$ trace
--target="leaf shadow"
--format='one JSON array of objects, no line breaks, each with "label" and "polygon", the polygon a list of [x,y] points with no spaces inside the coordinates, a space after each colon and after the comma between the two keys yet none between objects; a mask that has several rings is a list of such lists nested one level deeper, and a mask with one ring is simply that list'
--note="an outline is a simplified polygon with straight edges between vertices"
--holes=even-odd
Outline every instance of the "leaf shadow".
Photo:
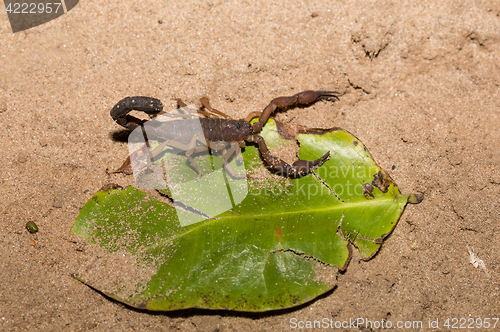
[{"label": "leaf shadow", "polygon": [[88,284],[85,285],[97,292],[108,300],[129,310],[141,313],[157,316],[166,316],[172,318],[188,318],[196,316],[210,316],[233,317],[240,317],[252,319],[261,319],[270,317],[281,316],[301,310],[320,300],[324,299],[332,294],[338,286],[336,284],[330,289],[311,300],[296,306],[280,309],[273,309],[261,312],[239,311],[227,309],[188,308],[169,311],[158,311],[138,308],[128,305],[113,298]]}]

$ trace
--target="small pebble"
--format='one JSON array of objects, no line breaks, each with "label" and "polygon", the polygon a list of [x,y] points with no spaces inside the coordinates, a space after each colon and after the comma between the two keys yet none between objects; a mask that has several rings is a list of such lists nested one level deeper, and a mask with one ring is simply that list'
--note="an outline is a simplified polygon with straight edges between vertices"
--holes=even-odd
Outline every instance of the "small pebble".
[{"label": "small pebble", "polygon": [[320,14],[317,12],[313,12],[311,15],[312,18],[314,18],[318,16]]},{"label": "small pebble", "polygon": [[28,221],[25,226],[28,231],[33,234],[38,232],[38,226],[32,221]]},{"label": "small pebble", "polygon": [[59,197],[54,197],[53,204],[52,204],[54,208],[62,208],[63,206],[63,200]]},{"label": "small pebble", "polygon": [[7,105],[5,101],[1,99],[0,100],[0,114],[6,112],[7,110]]},{"label": "small pebble", "polygon": [[49,142],[50,141],[46,138],[42,138],[39,140],[39,144],[43,147],[47,146]]},{"label": "small pebble", "polygon": [[19,163],[24,163],[28,160],[28,156],[29,156],[27,152],[23,151],[18,154],[17,159]]}]

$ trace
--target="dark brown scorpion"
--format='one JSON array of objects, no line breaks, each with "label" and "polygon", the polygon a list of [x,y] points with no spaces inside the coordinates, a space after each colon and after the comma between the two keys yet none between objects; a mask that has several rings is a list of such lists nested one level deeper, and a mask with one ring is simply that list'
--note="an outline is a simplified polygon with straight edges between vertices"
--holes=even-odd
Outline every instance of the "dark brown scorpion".
[{"label": "dark brown scorpion", "polygon": [[[273,112],[280,108],[285,108],[298,105],[308,106],[323,97],[335,97],[338,92],[328,91],[304,91],[291,96],[286,96],[273,99],[263,111],[250,113],[246,119],[238,120],[231,119],[223,113],[211,107],[206,96],[200,100],[206,110],[196,110],[206,118],[186,120],[179,120],[169,121],[168,128],[159,122],[154,128],[148,128],[149,133],[154,129],[156,137],[160,137],[164,141],[158,150],[162,150],[167,145],[182,150],[198,173],[198,178],[202,177],[202,172],[193,159],[192,155],[208,147],[212,149],[224,151],[223,160],[227,170],[233,175],[228,160],[235,151],[235,146],[244,147],[246,142],[253,142],[257,144],[265,162],[280,175],[293,178],[304,176],[311,172],[313,168],[320,166],[329,157],[330,152],[325,153],[322,157],[314,161],[298,160],[291,165],[270,153],[263,137],[258,134]],[[164,114],[162,102],[155,98],[140,96],[124,98],[115,105],[110,112],[111,117],[120,125],[130,130],[141,127],[145,135],[144,124],[147,120],[141,120],[128,114],[133,110],[145,112],[150,115]],[[188,127],[196,123],[201,124],[204,137],[193,136],[187,128],[176,128],[180,126]],[[130,156],[118,171],[130,173]],[[258,116],[260,120],[252,125],[249,121]],[[230,149],[226,151],[227,143],[235,142]],[[177,99],[179,107],[186,106],[181,100]],[[149,147],[147,139],[145,144]]]}]

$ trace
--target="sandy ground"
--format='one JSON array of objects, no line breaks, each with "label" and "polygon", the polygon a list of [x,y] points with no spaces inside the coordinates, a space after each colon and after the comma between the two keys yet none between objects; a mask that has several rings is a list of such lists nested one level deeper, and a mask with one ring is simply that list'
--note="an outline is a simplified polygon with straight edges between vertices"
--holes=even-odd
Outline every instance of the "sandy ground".
[{"label": "sandy ground", "polygon": [[[232,2],[191,0],[174,2],[121,0],[117,1],[83,1],[69,13],[47,24],[12,35],[3,5],[0,9],[0,186],[2,194],[0,214],[0,330],[84,331],[88,330],[229,331],[278,331],[291,329],[291,319],[304,322],[326,318],[335,321],[363,318],[375,321],[422,321],[425,330],[429,321],[438,319],[441,330],[447,318],[500,318],[500,244],[499,205],[500,189],[499,115],[500,111],[500,3],[495,1],[429,1],[418,4],[384,1],[282,1],[275,5],[262,0]],[[307,126],[344,128],[360,138],[404,193],[425,193],[422,204],[408,206],[400,222],[375,258],[365,263],[355,254],[345,274],[340,275],[337,289],[300,308],[265,314],[247,314],[194,310],[163,314],[143,313],[111,301],[70,277],[78,267],[78,245],[69,232],[82,206],[102,186],[110,181],[126,185],[128,178],[106,172],[120,166],[128,151],[119,126],[112,121],[108,111],[117,101],[132,94],[159,97],[170,110],[176,96],[191,102],[203,95],[209,96],[213,105],[237,118],[262,109],[272,98],[308,89],[340,91],[339,100],[333,103],[320,102],[310,108],[278,114],[278,118]],[[489,274],[470,263],[467,245],[483,260]],[[24,229],[28,220],[35,221],[41,230],[34,236]]]}]

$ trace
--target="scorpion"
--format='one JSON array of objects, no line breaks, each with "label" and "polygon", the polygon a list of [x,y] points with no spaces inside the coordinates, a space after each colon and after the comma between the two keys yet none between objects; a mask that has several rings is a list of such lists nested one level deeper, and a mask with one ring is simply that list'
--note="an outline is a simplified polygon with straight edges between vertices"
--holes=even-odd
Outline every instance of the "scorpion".
[{"label": "scorpion", "polygon": [[[290,107],[311,105],[323,97],[335,97],[339,93],[332,91],[304,91],[291,96],[284,96],[273,99],[261,112],[252,112],[244,119],[236,120],[213,108],[206,97],[200,98],[205,110],[200,109],[196,112],[206,117],[188,120],[179,120],[169,121],[168,125],[160,122],[147,130],[150,135],[152,129],[155,135],[164,141],[154,150],[150,156],[157,155],[167,145],[181,150],[198,173],[197,180],[202,176],[202,172],[191,155],[208,148],[218,150],[223,150],[223,163],[230,174],[236,176],[230,166],[228,160],[238,147],[243,148],[247,142],[256,143],[265,162],[277,173],[283,176],[293,178],[302,177],[310,173],[314,168],[322,165],[331,156],[329,151],[319,158],[313,161],[299,159],[291,165],[279,158],[272,155],[269,150],[263,137],[258,134],[273,112]],[[141,111],[151,115],[159,115],[164,114],[163,105],[159,99],[141,96],[123,98],[111,109],[110,114],[116,123],[131,131],[141,126],[143,134],[147,138],[144,123],[148,120],[143,120],[128,114],[132,111]],[[200,123],[205,137],[200,139],[199,135],[190,135],[190,130],[178,127],[196,125]],[[131,173],[130,155],[117,172]],[[177,98],[178,107],[183,107],[187,105]],[[251,125],[250,121],[258,116],[258,121]],[[230,148],[226,150],[227,143],[233,143]],[[149,147],[148,139],[143,147]]]}]

